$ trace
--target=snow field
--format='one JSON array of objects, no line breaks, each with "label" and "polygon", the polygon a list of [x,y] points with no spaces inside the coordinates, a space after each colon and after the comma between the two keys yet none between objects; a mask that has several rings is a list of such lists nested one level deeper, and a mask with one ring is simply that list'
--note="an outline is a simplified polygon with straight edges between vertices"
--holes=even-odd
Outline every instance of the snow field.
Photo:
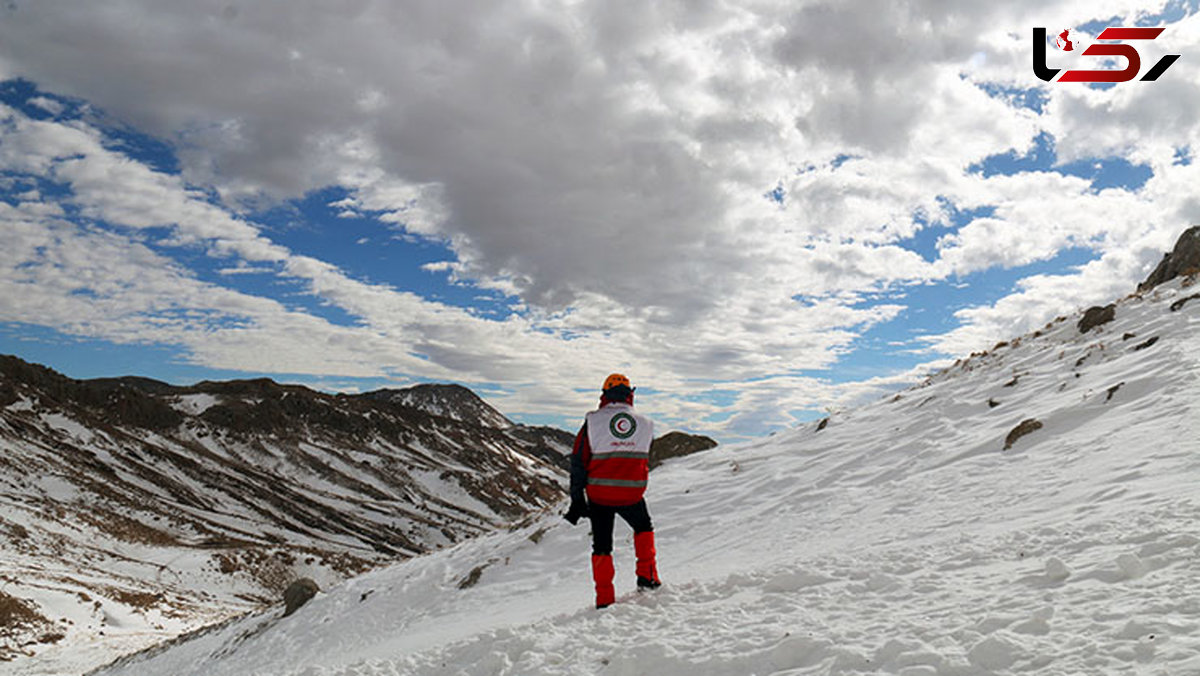
[{"label": "snow field", "polygon": [[[627,526],[616,527],[617,604],[602,611],[593,610],[587,526],[570,527],[556,513],[364,576],[320,595],[289,619],[257,615],[145,660],[132,658],[104,676],[158,674],[221,676],[646,675],[651,676],[885,674],[920,676],[1200,674],[1200,599],[1193,590],[1200,571],[1200,504],[1195,499],[1200,460],[1195,421],[1200,411],[1199,303],[1172,314],[1167,307],[1178,292],[1177,284],[1119,304],[1116,321],[1082,336],[1068,320],[948,370],[922,386],[868,406],[761,441],[668,462],[653,474],[647,498],[655,521],[663,589],[646,595],[633,592],[633,554]],[[1028,418],[1043,426],[1005,446],[1009,431]]]},{"label": "snow field", "polygon": [[[664,589],[660,594],[623,599],[610,614],[584,610],[569,618],[544,620],[520,629],[500,628],[459,644],[397,660],[296,672],[308,676],[355,676],[371,674],[694,674],[814,674],[818,673],[973,674],[1034,671],[1053,667],[1060,673],[1118,673],[1158,657],[1164,661],[1186,660],[1196,653],[1197,606],[1184,602],[1188,586],[1184,582],[1137,584],[1118,562],[1131,559],[1148,569],[1181,568],[1177,573],[1195,575],[1195,539],[1163,543],[1148,561],[1131,552],[1064,579],[1044,574],[1040,562],[1020,559],[1018,542],[999,542],[967,552],[952,547],[924,552],[884,551],[871,556],[824,560],[809,566],[783,567],[706,583],[688,583]],[[1106,556],[1133,543],[1119,543],[1076,552],[1072,560]],[[1150,621],[1149,614],[1172,616]]]}]

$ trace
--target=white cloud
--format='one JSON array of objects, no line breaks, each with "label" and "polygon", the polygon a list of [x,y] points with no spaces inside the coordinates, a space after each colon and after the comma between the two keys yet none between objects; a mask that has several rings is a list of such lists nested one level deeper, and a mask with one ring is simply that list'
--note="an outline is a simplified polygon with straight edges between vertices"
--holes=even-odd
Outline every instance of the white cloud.
[{"label": "white cloud", "polygon": [[[477,6],[475,12],[428,6],[401,14],[379,5],[332,16],[313,5],[290,6],[289,15],[306,17],[301,37],[274,21],[265,5],[242,9],[234,16],[185,7],[152,12],[160,31],[139,44],[146,53],[173,56],[136,62],[155,89],[135,93],[136,71],[118,85],[108,82],[111,63],[128,49],[122,12],[53,14],[24,11],[13,14],[30,31],[89,26],[92,82],[60,68],[66,60],[25,58],[31,74],[72,91],[87,85],[89,98],[157,132],[186,139],[188,179],[211,175],[232,196],[256,189],[285,195],[335,182],[359,187],[363,207],[390,212],[412,232],[443,237],[456,245],[467,276],[507,279],[524,298],[551,309],[565,307],[587,292],[636,307],[654,305],[683,309],[663,316],[680,323],[729,292],[729,279],[758,277],[764,246],[745,247],[744,219],[762,215],[778,225],[781,216],[756,213],[760,195],[808,154],[833,151],[828,141],[812,142],[839,128],[851,136],[905,137],[889,117],[854,122],[846,112],[889,116],[913,103],[909,85],[957,56],[962,39],[931,35],[922,18],[894,10],[886,18],[855,12],[828,12],[811,3],[791,12],[767,5],[750,10],[714,4],[697,7]],[[828,54],[796,51],[811,21],[835,35],[838,25],[855,26],[861,42],[829,44]],[[871,71],[885,52],[891,56],[868,87],[814,97],[809,92]],[[895,227],[904,227],[915,204],[900,203],[882,216]],[[912,76],[894,82],[904,63],[919,64]],[[774,276],[784,282],[796,265],[789,261]],[[832,72],[805,72],[813,63],[833,68]],[[897,39],[897,28],[922,30]],[[371,45],[347,52],[345,44]]]},{"label": "white cloud", "polygon": [[[902,308],[869,300],[874,292],[1052,258],[1066,246],[1089,246],[1102,257],[1076,274],[1032,278],[994,305],[961,312],[962,328],[929,341],[947,350],[977,349],[1061,309],[1060,292],[1087,300],[1131,284],[1185,219],[1200,220],[1200,202],[1187,197],[1196,170],[1173,164],[1176,147],[1198,143],[1198,17],[1175,24],[1154,48],[1186,54],[1161,80],[1107,90],[1042,85],[1029,71],[1029,31],[1162,6],[1135,2],[901,3],[765,2],[745,3],[342,3],[335,9],[313,0],[221,6],[137,1],[100,5],[48,1],[0,8],[0,72],[30,78],[49,91],[80,97],[179,148],[182,176],[160,173],[112,148],[91,122],[42,123],[0,107],[0,167],[68,184],[81,215],[113,224],[119,232],[82,231],[77,237],[106,243],[114,256],[163,268],[163,276],[129,280],[125,271],[62,254],[113,312],[212,366],[334,375],[388,374],[505,383],[518,410],[564,409],[615,365],[635,370],[667,392],[686,393],[696,379],[738,383],[741,415],[714,427],[736,431],[841,396],[840,390],[782,375],[832,366],[865,330],[896,317]],[[497,322],[356,277],[354,272],[289,250],[240,214],[244,208],[332,185],[351,191],[334,205],[347,216],[372,216],[406,234],[446,242],[458,259],[424,267],[518,297],[523,314]],[[990,155],[1025,150],[1042,130],[1056,136],[1060,161],[1113,153],[1152,165],[1156,176],[1140,191],[1092,191],[1086,181],[1051,172],[985,178],[966,169]],[[224,280],[264,269],[356,318],[350,328],[201,281],[167,257],[171,247],[203,250],[222,261]],[[950,203],[961,209],[992,206],[995,212],[942,239],[935,263],[905,248],[926,222],[945,227]],[[1045,115],[1006,105],[977,86],[986,81],[1047,92]],[[58,234],[67,230],[52,202],[30,198],[20,208],[23,220]],[[149,321],[160,308],[182,311],[187,302],[232,322]],[[50,276],[38,300],[73,312],[71,290]],[[95,317],[76,329],[125,341],[133,335]],[[714,409],[675,401],[663,413],[683,420]],[[217,205],[189,186],[212,187],[225,201]],[[778,185],[787,195],[782,206],[762,196]],[[213,305],[221,293],[234,311]]]},{"label": "white cloud", "polygon": [[67,109],[65,105],[58,101],[44,96],[40,96],[29,99],[28,103],[45,111],[53,115],[58,115]]}]

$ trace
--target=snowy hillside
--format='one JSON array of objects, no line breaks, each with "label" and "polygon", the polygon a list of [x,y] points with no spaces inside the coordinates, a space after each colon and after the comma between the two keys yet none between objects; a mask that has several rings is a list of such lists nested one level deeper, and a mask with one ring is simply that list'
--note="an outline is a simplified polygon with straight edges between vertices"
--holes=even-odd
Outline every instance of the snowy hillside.
[{"label": "snowy hillside", "polygon": [[1115,319],[1081,334],[1075,315],[970,359],[895,397],[759,442],[669,461],[653,475],[648,500],[656,523],[664,588],[653,594],[634,593],[632,549],[625,526],[618,526],[618,604],[601,612],[593,609],[586,526],[570,527],[553,510],[517,529],[483,537],[361,577],[323,593],[288,619],[275,612],[245,618],[147,656],[134,657],[101,672],[104,676],[187,675],[389,676],[401,674],[719,675],[886,674],[933,676],[1000,674],[1200,674],[1200,503],[1196,502],[1200,467],[1200,296],[1178,280],[1116,304]]},{"label": "snowy hillside", "polygon": [[[365,396],[335,396],[264,380],[205,383],[183,388],[138,378],[74,381],[41,366],[0,355],[0,674],[75,674],[196,628],[279,603],[284,588],[299,577],[309,577],[326,587],[375,567],[440,548],[517,521],[561,498],[564,471],[542,457],[559,457],[572,434],[545,428],[520,437],[460,411],[448,418]],[[487,406],[467,390],[458,399],[475,409]]]}]

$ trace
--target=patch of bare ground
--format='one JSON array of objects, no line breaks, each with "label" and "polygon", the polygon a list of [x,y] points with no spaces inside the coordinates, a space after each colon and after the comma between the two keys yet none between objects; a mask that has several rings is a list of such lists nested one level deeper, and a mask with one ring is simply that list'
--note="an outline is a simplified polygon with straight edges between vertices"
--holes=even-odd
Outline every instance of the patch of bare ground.
[{"label": "patch of bare ground", "polygon": [[34,540],[31,536],[29,530],[24,526],[20,524],[5,521],[0,517],[0,542],[4,542],[4,547],[7,551],[26,553],[36,549]]},{"label": "patch of bare ground", "polygon": [[43,616],[32,602],[12,596],[0,590],[0,662],[7,662],[29,654],[24,648],[38,644],[56,643],[65,637],[50,620]]},{"label": "patch of bare ground", "polygon": [[123,542],[163,547],[177,547],[181,545],[178,539],[166,532],[148,525],[137,519],[107,509],[92,507],[85,509],[80,509],[76,517],[99,531]]},{"label": "patch of bare ground", "polygon": [[225,575],[244,575],[256,581],[259,586],[273,594],[281,594],[295,578],[295,572],[301,556],[306,564],[318,560],[347,577],[365,572],[375,566],[372,562],[342,553],[333,553],[299,550],[287,550],[276,548],[244,547],[217,552],[212,556],[216,570]]},{"label": "patch of bare ground", "polygon": [[113,600],[137,610],[144,611],[155,608],[166,602],[166,597],[162,592],[156,593],[121,589],[113,587],[105,590],[106,595]]}]

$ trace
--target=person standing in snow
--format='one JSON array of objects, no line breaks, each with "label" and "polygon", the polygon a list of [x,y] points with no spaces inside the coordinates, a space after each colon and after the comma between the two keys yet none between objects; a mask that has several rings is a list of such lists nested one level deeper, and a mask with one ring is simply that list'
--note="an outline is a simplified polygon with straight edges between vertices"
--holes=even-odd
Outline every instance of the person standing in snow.
[{"label": "person standing in snow", "polygon": [[571,503],[565,518],[574,526],[583,516],[591,520],[593,542],[592,569],[596,592],[596,608],[604,608],[615,602],[614,576],[615,572],[612,556],[614,521],[618,514],[633,528],[638,590],[653,589],[662,586],[657,573],[653,527],[644,497],[648,479],[650,446],[653,435],[653,423],[633,409],[634,389],[625,375],[613,373],[604,381],[599,408],[587,415],[574,443],[571,464]]}]

